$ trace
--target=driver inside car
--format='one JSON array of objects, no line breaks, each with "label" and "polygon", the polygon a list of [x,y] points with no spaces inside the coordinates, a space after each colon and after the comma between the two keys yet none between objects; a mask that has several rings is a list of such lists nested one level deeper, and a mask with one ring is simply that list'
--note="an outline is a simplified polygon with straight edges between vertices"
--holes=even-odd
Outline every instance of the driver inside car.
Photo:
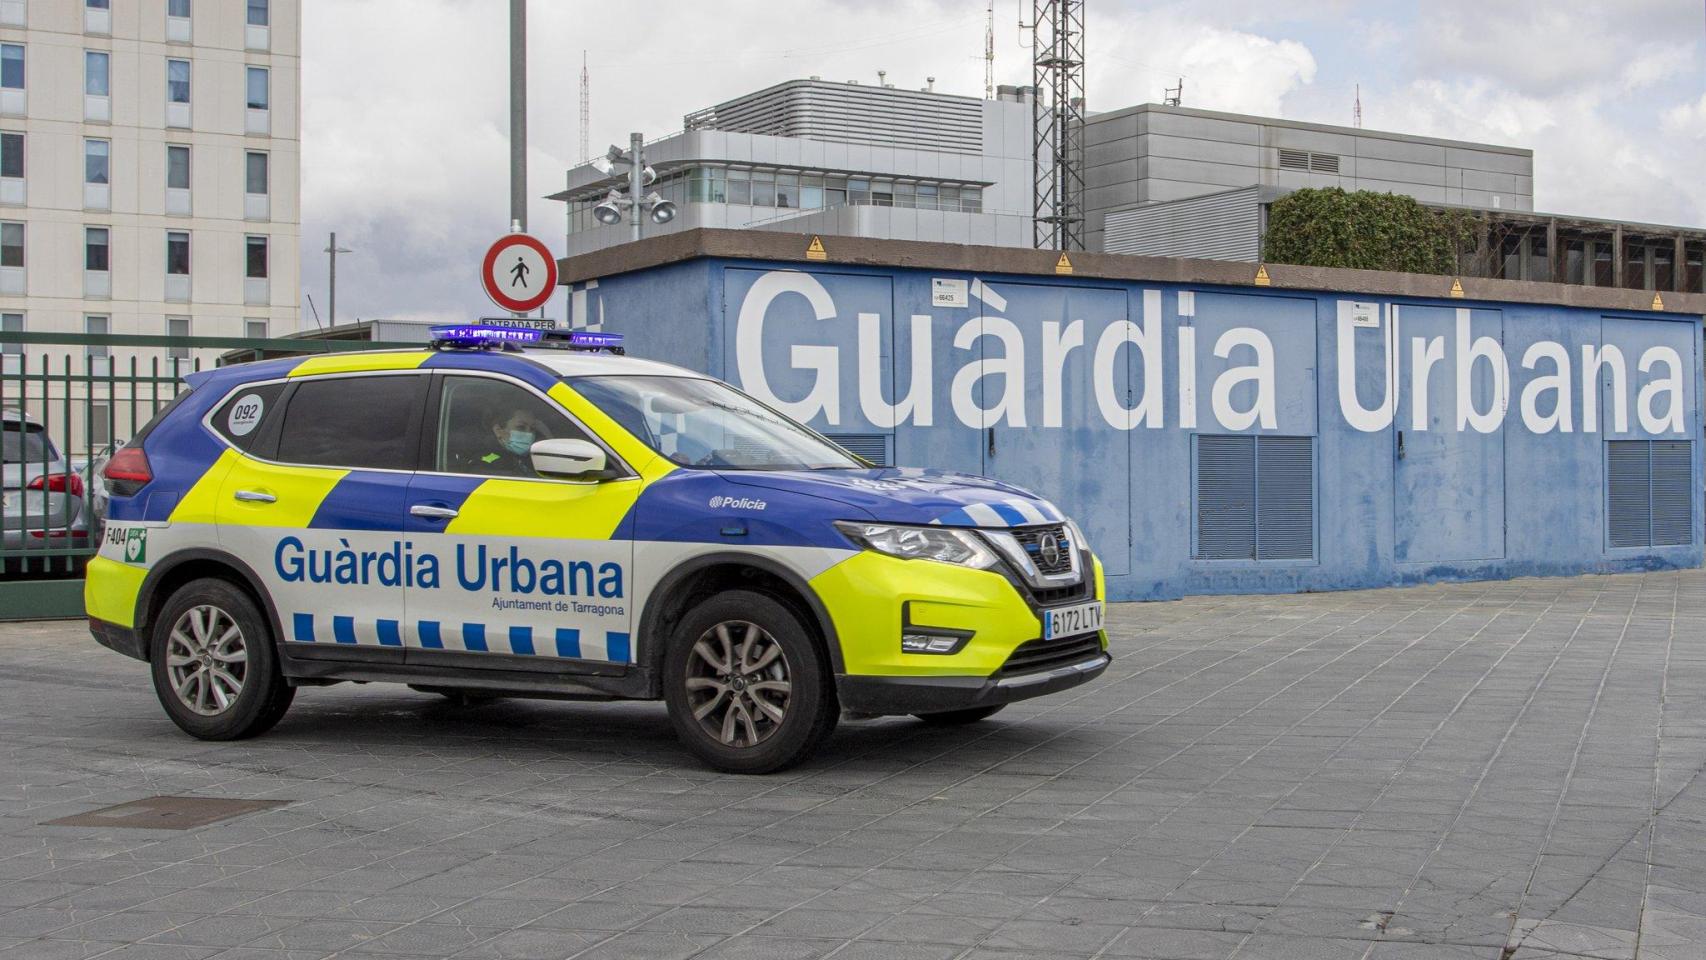
[{"label": "driver inside car", "polygon": [[536,475],[531,465],[529,450],[535,441],[550,438],[545,426],[527,411],[513,408],[496,408],[488,414],[475,441],[464,446],[462,455],[457,457],[460,471],[481,475],[512,477],[531,477]]}]

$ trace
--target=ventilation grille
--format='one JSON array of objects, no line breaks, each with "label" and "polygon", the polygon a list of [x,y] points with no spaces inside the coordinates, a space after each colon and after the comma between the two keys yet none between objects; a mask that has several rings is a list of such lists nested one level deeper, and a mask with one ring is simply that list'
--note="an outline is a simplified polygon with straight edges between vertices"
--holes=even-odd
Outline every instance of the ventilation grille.
[{"label": "ventilation grille", "polygon": [[877,433],[831,433],[824,436],[845,450],[878,466],[886,467],[892,466],[891,439],[890,435]]},{"label": "ventilation grille", "polygon": [[1613,548],[1687,545],[1692,543],[1692,441],[1634,441],[1607,441],[1607,544]]},{"label": "ventilation grille", "polygon": [[1198,435],[1196,439],[1196,557],[1204,560],[1313,560],[1315,512],[1313,438]]},{"label": "ventilation grille", "polygon": [[1340,173],[1340,156],[1332,154],[1312,152],[1294,149],[1280,148],[1278,152],[1279,164],[1280,169],[1330,174],[1336,175]]}]

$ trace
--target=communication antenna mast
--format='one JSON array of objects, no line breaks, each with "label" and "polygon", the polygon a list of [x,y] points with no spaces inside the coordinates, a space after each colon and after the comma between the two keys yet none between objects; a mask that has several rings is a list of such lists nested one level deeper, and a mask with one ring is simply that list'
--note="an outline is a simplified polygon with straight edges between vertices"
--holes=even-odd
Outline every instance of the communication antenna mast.
[{"label": "communication antenna mast", "polygon": [[1169,106],[1182,106],[1183,77],[1180,76],[1176,87],[1169,87],[1164,89],[1164,93],[1163,104]]},{"label": "communication antenna mast", "polygon": [[583,65],[580,75],[579,130],[581,160],[585,160],[591,157],[590,130],[590,81],[585,49],[583,51]]},{"label": "communication antenna mast", "polygon": [[987,14],[984,58],[985,62],[985,100],[991,100],[995,99],[995,85],[994,81],[995,61],[995,13],[994,0],[989,0]]},{"label": "communication antenna mast", "polygon": [[1356,86],[1356,90],[1353,113],[1353,123],[1354,127],[1359,128],[1363,127],[1362,116],[1362,108],[1360,98],[1360,82]]},{"label": "communication antenna mast", "polygon": [[1037,249],[1084,250],[1082,146],[1085,102],[1083,0],[1034,0],[1031,29],[1033,37],[1034,203],[1034,244]]}]

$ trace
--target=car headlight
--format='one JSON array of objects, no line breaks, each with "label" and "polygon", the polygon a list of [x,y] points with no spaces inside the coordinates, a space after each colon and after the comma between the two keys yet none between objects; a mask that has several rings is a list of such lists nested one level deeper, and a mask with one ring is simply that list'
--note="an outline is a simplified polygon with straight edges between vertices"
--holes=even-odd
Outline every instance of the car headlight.
[{"label": "car headlight", "polygon": [[998,559],[994,552],[973,532],[941,526],[910,526],[842,521],[836,523],[837,528],[857,546],[890,556],[905,559],[923,559],[981,569],[996,566]]},{"label": "car headlight", "polygon": [[1072,543],[1075,549],[1088,552],[1094,552],[1083,532],[1073,520],[1067,519],[1065,524]]}]

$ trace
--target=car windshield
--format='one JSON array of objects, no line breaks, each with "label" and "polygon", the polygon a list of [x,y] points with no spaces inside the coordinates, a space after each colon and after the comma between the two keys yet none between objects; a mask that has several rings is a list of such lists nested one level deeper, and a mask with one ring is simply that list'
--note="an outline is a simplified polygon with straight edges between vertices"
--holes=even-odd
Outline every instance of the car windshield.
[{"label": "car windshield", "polygon": [[0,460],[6,463],[39,463],[57,459],[57,454],[47,439],[43,428],[36,424],[22,425],[16,422],[6,422],[0,434]]},{"label": "car windshield", "polygon": [[656,452],[683,466],[753,470],[780,469],[857,469],[866,466],[845,451],[749,397],[720,382],[688,377],[656,376],[595,376],[570,379],[570,386]]}]

